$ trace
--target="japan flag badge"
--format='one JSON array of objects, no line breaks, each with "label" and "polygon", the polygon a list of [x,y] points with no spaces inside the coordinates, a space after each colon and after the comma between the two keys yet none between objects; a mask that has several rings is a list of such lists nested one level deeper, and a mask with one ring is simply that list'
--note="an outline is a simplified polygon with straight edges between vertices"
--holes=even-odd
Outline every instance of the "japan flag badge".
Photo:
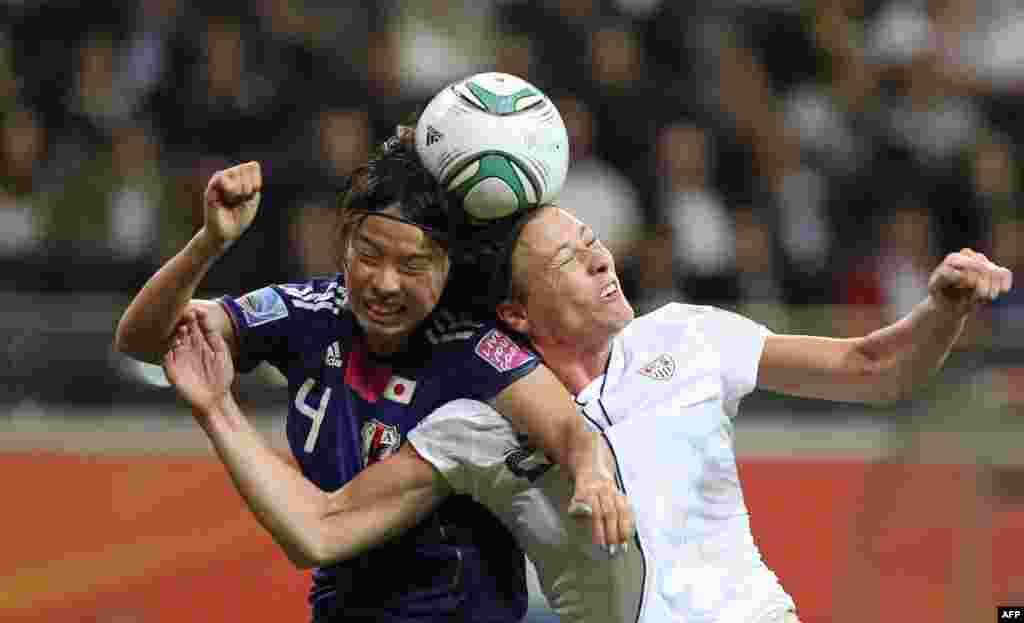
[{"label": "japan flag badge", "polygon": [[392,375],[382,395],[385,398],[392,401],[408,405],[411,401],[417,384],[415,380],[408,379],[398,375]]}]

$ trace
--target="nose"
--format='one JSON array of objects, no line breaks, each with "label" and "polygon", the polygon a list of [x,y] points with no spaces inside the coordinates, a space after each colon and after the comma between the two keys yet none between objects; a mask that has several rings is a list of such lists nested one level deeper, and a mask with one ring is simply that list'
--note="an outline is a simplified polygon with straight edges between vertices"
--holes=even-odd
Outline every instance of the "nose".
[{"label": "nose", "polygon": [[593,249],[588,249],[589,255],[588,269],[591,274],[598,275],[608,272],[611,266],[611,257],[604,248],[600,247]]},{"label": "nose", "polygon": [[395,294],[399,292],[401,288],[400,277],[396,268],[392,266],[382,266],[375,272],[371,281],[371,288],[376,298],[384,298]]}]

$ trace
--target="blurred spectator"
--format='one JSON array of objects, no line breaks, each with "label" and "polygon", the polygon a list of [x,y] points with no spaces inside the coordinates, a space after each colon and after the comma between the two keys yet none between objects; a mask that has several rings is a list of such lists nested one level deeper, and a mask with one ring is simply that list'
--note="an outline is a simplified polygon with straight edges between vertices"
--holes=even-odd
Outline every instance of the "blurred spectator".
[{"label": "blurred spectator", "polygon": [[[67,175],[53,200],[46,224],[47,243],[58,253],[72,260],[95,261],[95,257],[109,257],[112,263],[137,264],[139,271],[157,265],[168,251],[178,249],[192,233],[191,219],[179,217],[180,211],[170,205],[160,143],[144,124],[122,123],[111,128],[103,143],[96,147],[92,157]],[[112,275],[94,274],[88,283],[79,283],[77,287],[103,288],[103,279],[110,279]]]},{"label": "blurred spectator", "polygon": [[326,107],[316,116],[313,133],[314,147],[310,152],[315,156],[291,179],[306,186],[302,189],[296,189],[300,198],[292,212],[288,227],[289,271],[296,277],[305,278],[333,274],[339,270],[336,242],[337,227],[335,222],[337,193],[342,187],[345,179],[353,170],[367,159],[372,145],[371,125],[368,113],[361,109],[338,109]]},{"label": "blurred spectator", "polygon": [[[1020,280],[1024,272],[1024,215],[1017,213],[1006,213],[996,220],[991,230],[991,256],[1002,265],[1013,271],[1015,280],[1014,288],[1006,295],[995,302],[991,310],[992,331],[996,344],[1009,345],[1024,345],[1024,288],[1020,288]],[[1018,394],[1024,398],[1024,386],[1018,386]]]},{"label": "blurred spectator", "polygon": [[684,302],[688,299],[681,286],[680,279],[673,259],[677,254],[674,248],[676,238],[670,225],[663,224],[655,227],[651,233],[643,238],[642,243],[637,245],[634,253],[624,268],[627,268],[623,287],[632,291],[626,295],[632,303],[637,316],[652,311],[670,302]]},{"label": "blurred spectator", "polygon": [[709,185],[708,169],[713,150],[706,129],[685,121],[666,124],[658,133],[655,147],[656,169],[660,183],[656,203],[659,216],[672,232],[674,259],[680,273],[688,283],[689,300],[723,302],[735,299],[735,292],[730,278],[735,270],[736,239],[732,217],[719,194]]},{"label": "blurred spectator", "polygon": [[48,142],[47,131],[32,112],[23,108],[17,108],[4,113],[0,125],[0,231],[5,232],[0,238],[0,257],[7,259],[34,251],[42,237],[43,220],[46,208],[45,187],[42,180],[47,161]]},{"label": "blurred spectator", "polygon": [[595,139],[600,136],[601,129],[593,114],[582,100],[569,95],[556,98],[555,103],[565,122],[570,142],[570,166],[565,185],[556,200],[559,204],[577,214],[592,227],[617,260],[626,261],[645,228],[645,220],[635,191],[630,180],[594,153]]},{"label": "blurred spectator", "polygon": [[201,18],[198,34],[183,41],[187,49],[177,51],[195,62],[175,66],[181,75],[169,82],[168,86],[180,85],[177,90],[165,89],[165,93],[172,99],[163,103],[159,121],[166,128],[172,148],[198,152],[210,152],[235,160],[274,139],[282,126],[274,116],[277,98],[291,96],[278,90],[281,86],[263,71],[267,59],[261,46],[262,41],[249,39],[240,18],[232,16],[209,15]]},{"label": "blurred spectator", "polygon": [[114,45],[113,33],[98,31],[87,36],[77,50],[71,86],[65,107],[69,115],[77,124],[86,137],[92,138],[107,132],[131,112],[131,103],[125,98],[126,92],[117,83],[117,57]]},{"label": "blurred spectator", "polygon": [[496,56],[495,41],[495,17],[492,12],[492,3],[473,0],[407,0],[400,3],[391,23],[391,34],[397,39],[399,69],[403,90],[412,96],[428,98],[441,87],[458,79],[493,67]]},{"label": "blurred spectator", "polygon": [[173,53],[172,44],[174,35],[182,26],[185,11],[180,0],[140,0],[137,4],[129,33],[122,45],[117,61],[117,86],[130,112],[137,114],[150,110],[151,98],[159,89],[161,81],[167,78],[172,72]]},{"label": "blurred spectator", "polygon": [[752,206],[747,205],[734,209],[735,258],[737,289],[737,298],[740,303],[780,303],[784,301],[784,295],[781,271],[776,258],[776,245],[773,233],[770,227]]},{"label": "blurred spectator", "polygon": [[863,258],[847,273],[840,278],[840,303],[866,308],[860,316],[858,326],[850,329],[854,332],[866,328],[870,330],[903,316],[927,296],[928,279],[937,262],[934,223],[930,212],[910,193],[888,208],[888,217],[881,223],[877,254]]},{"label": "blurred spectator", "polygon": [[596,148],[604,159],[627,175],[636,185],[650,178],[646,168],[650,160],[651,146],[650,141],[657,119],[679,115],[680,104],[675,94],[655,87],[651,81],[646,62],[646,55],[639,37],[627,22],[613,21],[592,29],[587,38],[587,85],[583,92],[593,111],[600,131],[596,138]]}]

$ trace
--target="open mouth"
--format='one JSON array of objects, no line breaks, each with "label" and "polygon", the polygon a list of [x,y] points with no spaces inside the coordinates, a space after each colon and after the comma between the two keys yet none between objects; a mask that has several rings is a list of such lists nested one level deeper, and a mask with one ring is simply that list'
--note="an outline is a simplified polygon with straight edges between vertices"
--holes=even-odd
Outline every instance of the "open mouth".
[{"label": "open mouth", "polygon": [[613,281],[607,285],[602,289],[600,294],[600,298],[604,300],[608,300],[614,298],[619,292],[619,287],[617,282]]},{"label": "open mouth", "polygon": [[405,306],[397,304],[386,304],[372,303],[366,302],[366,308],[370,315],[376,319],[385,320],[394,318],[405,312]]}]

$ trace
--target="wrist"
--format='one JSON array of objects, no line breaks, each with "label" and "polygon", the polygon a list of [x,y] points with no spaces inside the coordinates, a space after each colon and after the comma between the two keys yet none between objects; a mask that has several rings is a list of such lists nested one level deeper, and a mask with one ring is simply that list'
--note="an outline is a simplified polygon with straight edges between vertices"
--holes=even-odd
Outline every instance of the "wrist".
[{"label": "wrist", "polygon": [[238,409],[230,393],[212,400],[208,404],[193,408],[193,415],[205,431],[210,434],[231,432],[236,429]]},{"label": "wrist", "polygon": [[925,312],[940,321],[951,322],[956,322],[963,319],[968,315],[969,307],[941,296],[930,292],[926,299],[923,301],[922,306]]},{"label": "wrist", "polygon": [[190,245],[202,260],[214,260],[220,257],[231,245],[233,241],[221,237],[205,226],[203,226],[195,235],[191,241]]}]

